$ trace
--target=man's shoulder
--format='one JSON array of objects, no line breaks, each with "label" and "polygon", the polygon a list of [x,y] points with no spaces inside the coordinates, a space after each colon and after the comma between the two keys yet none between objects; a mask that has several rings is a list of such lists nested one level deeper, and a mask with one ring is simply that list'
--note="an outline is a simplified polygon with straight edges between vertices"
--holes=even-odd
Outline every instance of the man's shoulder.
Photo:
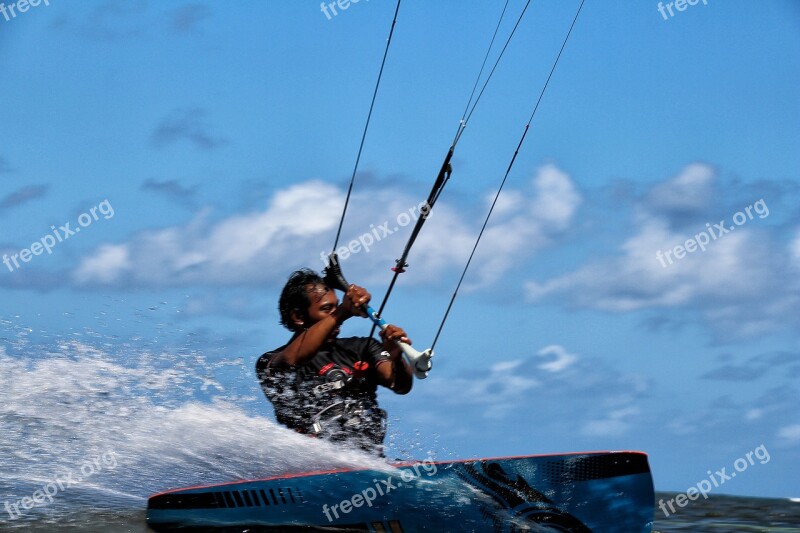
[{"label": "man's shoulder", "polygon": [[266,352],[259,357],[256,363],[256,371],[259,373],[263,373],[273,360],[285,347],[285,345],[270,351]]},{"label": "man's shoulder", "polygon": [[380,343],[372,337],[348,337],[346,338],[337,338],[335,344],[341,347],[358,350],[376,346],[380,346]]},{"label": "man's shoulder", "polygon": [[371,337],[350,337],[337,339],[336,344],[343,352],[348,353],[353,360],[365,360],[369,362],[376,362],[381,359],[388,358],[388,353],[385,353],[383,346],[379,341]]}]

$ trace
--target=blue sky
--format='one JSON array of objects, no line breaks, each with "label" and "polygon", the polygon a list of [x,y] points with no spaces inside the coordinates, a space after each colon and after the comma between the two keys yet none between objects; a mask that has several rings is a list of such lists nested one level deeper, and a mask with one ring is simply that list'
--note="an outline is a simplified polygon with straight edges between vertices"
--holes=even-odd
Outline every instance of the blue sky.
[{"label": "blue sky", "polygon": [[[436,449],[441,457],[509,455],[603,449],[640,449],[649,452],[658,489],[682,491],[763,444],[772,458],[725,485],[724,493],[798,497],[800,460],[800,285],[800,150],[800,6],[790,1],[707,0],[664,20],[655,2],[587,2],[548,89],[440,342],[431,376],[406,397],[381,397],[392,414],[393,445]],[[362,0],[328,20],[316,2],[50,2],[0,21],[0,134],[0,253],[11,256],[96,207],[112,206],[73,236],[14,268],[0,267],[0,317],[8,328],[24,327],[43,344],[100,330],[117,356],[129,343],[200,351],[213,361],[239,360],[237,369],[218,376],[223,391],[244,391],[252,398],[240,406],[252,416],[272,416],[250,372],[258,354],[287,340],[276,315],[277,293],[291,270],[303,266],[321,269],[320,252],[331,246],[395,5],[393,1]],[[345,243],[398,216],[425,198],[458,123],[503,3],[404,1],[399,17],[344,231]],[[579,2],[546,0],[532,4],[457,148],[452,179],[423,231],[384,315],[406,328],[418,348],[430,343],[468,252]],[[381,297],[410,225],[343,262],[346,276]],[[731,227],[737,213],[762,201],[735,230],[663,268],[655,253],[672,249],[722,220]],[[506,35],[524,2],[512,0],[500,33]],[[343,334],[366,334],[369,324],[351,322]]]}]

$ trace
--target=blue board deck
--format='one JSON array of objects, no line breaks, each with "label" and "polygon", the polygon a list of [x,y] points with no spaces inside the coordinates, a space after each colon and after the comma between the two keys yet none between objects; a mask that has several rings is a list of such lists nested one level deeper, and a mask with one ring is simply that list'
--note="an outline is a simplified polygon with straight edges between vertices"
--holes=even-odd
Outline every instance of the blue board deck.
[{"label": "blue board deck", "polygon": [[157,531],[196,529],[206,531],[216,528],[240,531],[307,531],[413,532],[417,531],[454,532],[485,531],[496,532],[543,531],[643,533],[651,531],[654,511],[654,488],[646,454],[639,452],[589,452],[570,454],[396,464],[386,470],[344,470],[311,473],[174,490],[149,497],[147,514],[148,526]]}]

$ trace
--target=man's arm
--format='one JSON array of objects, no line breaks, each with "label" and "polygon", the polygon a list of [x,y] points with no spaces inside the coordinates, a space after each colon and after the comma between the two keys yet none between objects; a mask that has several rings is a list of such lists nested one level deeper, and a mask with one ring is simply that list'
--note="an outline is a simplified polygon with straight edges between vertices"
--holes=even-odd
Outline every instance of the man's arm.
[{"label": "man's arm", "polygon": [[285,348],[274,356],[271,365],[283,365],[294,366],[301,365],[313,358],[320,350],[333,331],[349,318],[355,315],[363,315],[362,306],[370,301],[370,295],[365,289],[351,284],[341,303],[332,312],[315,323],[307,329],[295,336]]},{"label": "man's arm", "polygon": [[325,317],[304,331],[296,335],[288,345],[281,351],[275,354],[270,363],[271,366],[278,366],[282,365],[295,366],[301,365],[313,358],[319,351],[330,335],[333,330],[341,325],[345,319],[341,315],[337,307],[337,311]]},{"label": "man's arm", "polygon": [[376,366],[376,370],[381,384],[389,388],[398,394],[407,394],[411,390],[413,383],[413,371],[405,360],[401,350],[396,342],[398,340],[410,344],[412,343],[406,336],[405,332],[400,328],[389,324],[386,329],[381,331],[380,334],[384,341],[384,348],[388,351],[390,355],[389,359],[385,359],[379,360]]}]

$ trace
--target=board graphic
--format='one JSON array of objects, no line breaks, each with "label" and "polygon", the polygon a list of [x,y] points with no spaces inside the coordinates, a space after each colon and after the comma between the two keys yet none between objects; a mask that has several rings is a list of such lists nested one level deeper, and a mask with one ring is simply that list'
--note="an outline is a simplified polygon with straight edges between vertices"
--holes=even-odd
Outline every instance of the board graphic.
[{"label": "board graphic", "polygon": [[450,531],[457,532],[479,531],[504,532],[540,531],[585,533],[606,532],[642,533],[651,531],[654,510],[654,489],[646,454],[639,452],[590,452],[572,454],[395,464],[385,470],[347,470],[313,473],[174,490],[152,496],[148,502],[148,525],[157,531],[221,528],[250,528],[254,531],[355,531],[378,532]]}]

